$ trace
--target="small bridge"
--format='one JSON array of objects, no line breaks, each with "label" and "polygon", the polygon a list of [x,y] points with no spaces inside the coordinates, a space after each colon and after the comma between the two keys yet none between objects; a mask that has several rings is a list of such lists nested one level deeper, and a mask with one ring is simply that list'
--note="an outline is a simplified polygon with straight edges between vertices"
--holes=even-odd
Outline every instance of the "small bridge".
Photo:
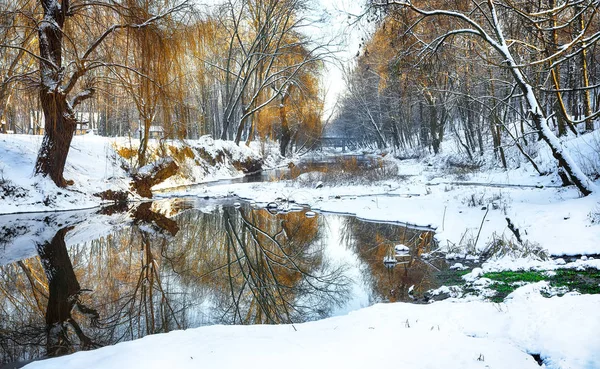
[{"label": "small bridge", "polygon": [[350,139],[346,137],[334,136],[324,136],[319,139],[318,145],[317,143],[316,147],[317,149],[330,148],[335,148],[333,149],[341,148],[344,153],[348,147],[354,147],[354,146]]}]

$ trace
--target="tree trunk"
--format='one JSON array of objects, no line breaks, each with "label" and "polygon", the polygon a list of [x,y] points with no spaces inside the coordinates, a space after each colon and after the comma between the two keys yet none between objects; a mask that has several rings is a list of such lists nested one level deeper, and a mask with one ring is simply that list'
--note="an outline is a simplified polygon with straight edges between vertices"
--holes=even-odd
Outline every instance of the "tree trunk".
[{"label": "tree trunk", "polygon": [[[560,66],[557,65],[551,69],[551,76],[554,87],[556,91],[558,109],[553,109],[557,112],[556,115],[559,136],[563,136],[567,134],[567,126],[577,136],[577,130],[569,120],[562,93],[560,90],[561,85]],[[546,49],[547,58],[556,52],[559,44],[557,14],[551,14],[552,20],[552,26],[551,41]],[[549,8],[553,10],[556,6],[556,0],[549,0]]]},{"label": "tree trunk", "polygon": [[64,187],[74,182],[64,180],[63,173],[72,138],[76,127],[76,120],[68,103],[65,95],[60,88],[62,67],[62,40],[64,20],[69,10],[69,0],[63,0],[61,5],[57,0],[41,0],[44,11],[44,19],[39,23],[38,30],[40,57],[40,72],[41,78],[40,99],[45,119],[45,126],[43,142],[38,155],[35,167],[35,173],[44,176],[49,176],[58,187]]},{"label": "tree trunk", "polygon": [[152,121],[148,121],[148,119],[144,118],[143,128],[140,132],[141,137],[139,137],[140,141],[140,145],[138,151],[138,167],[142,167],[146,165],[147,161],[147,150],[148,142]]},{"label": "tree trunk", "polygon": [[49,176],[58,187],[64,187],[74,183],[64,179],[63,174],[67,157],[76,126],[76,119],[69,113],[65,96],[59,92],[42,89],[40,92],[40,99],[45,119],[45,126],[43,142],[38,155],[34,173]]},{"label": "tree trunk", "polygon": [[540,137],[547,143],[551,150],[560,167],[562,167],[572,182],[585,197],[598,189],[595,185],[582,171],[564,147],[562,143],[554,134],[548,126],[548,122],[543,110],[539,104],[536,93],[523,74],[518,64],[514,59],[505,39],[495,10],[494,4],[491,0],[487,3],[494,22],[494,30],[499,42],[497,43],[489,39],[488,40],[504,58],[510,72],[524,96],[526,101],[535,126],[538,130]]},{"label": "tree trunk", "polygon": [[281,121],[281,127],[280,150],[281,157],[285,157],[286,153],[287,147],[291,139],[291,131],[290,131],[287,119],[287,103],[289,99],[291,87],[294,85],[288,85],[284,92],[282,94],[279,109],[279,113]]},{"label": "tree trunk", "polygon": [[[510,53],[507,51],[503,54],[507,59],[509,70],[517,83],[518,86],[523,93],[535,126],[539,133],[541,139],[545,141],[550,148],[555,159],[557,160],[559,167],[562,167],[572,182],[584,196],[591,194],[596,188],[595,184],[584,174],[566,150],[560,141],[549,128],[547,120],[537,100],[537,97],[531,85],[527,83],[520,69]],[[503,50],[509,50],[502,37]]]},{"label": "tree trunk", "polygon": [[5,112],[8,104],[9,96],[7,96],[7,93],[8,87],[5,83],[0,86],[0,132],[3,133],[7,133],[8,127],[8,121],[5,120]]},{"label": "tree trunk", "polygon": [[243,132],[244,131],[246,126],[246,122],[249,117],[250,116],[246,116],[246,110],[242,110],[242,118],[239,123],[238,127],[236,131],[235,141],[234,141],[236,145],[238,145],[242,138]]},{"label": "tree trunk", "polygon": [[[584,88],[583,95],[583,114],[585,118],[585,130],[589,132],[593,131],[594,125],[592,118],[590,118],[592,114],[590,89],[588,65],[587,64],[587,46],[585,42],[581,45],[580,60],[580,64],[583,88]],[[576,32],[578,33],[584,30],[586,26],[582,12],[577,16],[576,27]],[[582,7],[575,7],[577,13],[583,10]]]}]

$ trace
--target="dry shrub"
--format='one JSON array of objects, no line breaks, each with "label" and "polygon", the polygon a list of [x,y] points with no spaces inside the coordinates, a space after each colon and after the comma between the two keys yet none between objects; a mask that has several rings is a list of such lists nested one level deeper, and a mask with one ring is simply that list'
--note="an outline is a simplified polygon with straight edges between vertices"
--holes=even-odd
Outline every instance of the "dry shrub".
[{"label": "dry shrub", "polygon": [[398,179],[398,167],[393,163],[387,162],[379,158],[373,158],[365,161],[361,161],[354,157],[348,158],[338,158],[332,163],[325,165],[318,163],[311,165],[298,166],[291,168],[291,177],[295,178],[304,173],[312,173],[308,176],[304,174],[299,182],[302,185],[311,185],[313,180],[318,179],[326,184],[339,185],[370,183],[391,179]]},{"label": "dry shrub", "polygon": [[193,151],[190,147],[186,146],[182,148],[180,148],[173,146],[168,146],[168,148],[172,156],[177,162],[182,163],[187,159],[185,158],[194,159],[195,155]]},{"label": "dry shrub", "polygon": [[501,258],[507,256],[515,258],[528,258],[533,257],[539,260],[546,260],[550,257],[547,252],[540,244],[524,240],[523,242],[519,242],[513,237],[508,238],[503,235],[499,237],[494,234],[491,242],[489,242],[481,253],[481,259],[485,261],[492,258]]},{"label": "dry shrub", "polygon": [[133,148],[127,147],[118,147],[116,151],[118,155],[125,159],[129,160],[133,158],[137,155],[137,150]]}]

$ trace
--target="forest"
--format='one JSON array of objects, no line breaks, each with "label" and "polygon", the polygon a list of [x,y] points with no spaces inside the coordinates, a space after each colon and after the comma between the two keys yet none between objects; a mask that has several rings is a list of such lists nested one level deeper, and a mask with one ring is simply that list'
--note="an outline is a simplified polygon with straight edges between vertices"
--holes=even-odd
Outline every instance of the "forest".
[{"label": "forest", "polygon": [[[478,166],[487,159],[504,168],[519,166],[521,162],[527,162],[541,175],[545,174],[536,163],[536,141],[543,140],[552,148],[564,184],[575,183],[583,193],[589,193],[589,179],[575,167],[557,138],[593,131],[600,111],[599,78],[597,41],[600,36],[596,1],[549,1],[372,1],[368,20],[376,23],[375,32],[365,41],[354,65],[348,69],[348,90],[341,100],[336,129],[365,144],[381,149],[392,148],[403,157],[419,157],[428,152],[438,154],[444,141],[450,141],[458,153],[457,164]],[[588,170],[588,174],[598,176],[597,168]]]},{"label": "forest", "polygon": [[19,0],[2,2],[0,10],[0,64],[2,79],[0,86],[0,118],[3,133],[45,134],[45,142],[36,164],[36,173],[49,175],[59,187],[66,185],[62,172],[73,132],[91,129],[103,136],[127,136],[141,139],[137,159],[140,168],[147,162],[147,143],[152,131],[160,131],[163,138],[186,139],[208,135],[237,142],[267,137],[281,142],[281,153],[285,155],[288,144],[305,145],[320,135],[322,104],[319,77],[323,62],[331,53],[327,43],[314,41],[300,31],[314,22],[302,14],[308,8],[305,0],[275,1],[229,1],[217,6],[202,6],[188,2],[132,0],[120,1]]},{"label": "forest", "polygon": [[326,63],[334,62],[339,46],[334,39],[326,40],[307,28],[322,25],[314,13],[316,3],[305,0],[228,0],[212,6],[187,1],[153,0],[99,1],[20,0],[2,3],[0,10],[2,37],[0,41],[0,120],[3,133],[44,134],[45,139],[36,162],[36,173],[50,176],[60,188],[68,184],[62,175],[73,132],[92,130],[103,136],[127,136],[141,139],[137,154],[139,168],[148,162],[147,139],[158,133],[162,138],[193,139],[206,135],[238,143],[269,139],[279,142],[281,156],[303,147],[313,147],[326,129],[329,135],[348,138],[355,146],[393,150],[396,156],[407,158],[439,153],[445,140],[456,149],[458,165],[479,166],[486,161],[507,168],[529,163],[540,174],[546,174],[536,165],[535,141],[543,140],[552,148],[563,184],[575,184],[584,195],[594,191],[588,175],[599,175],[593,170],[581,170],[562,146],[560,137],[593,131],[600,108],[598,54],[598,4],[593,1],[418,1],[368,1],[363,14],[348,16],[352,23],[372,24],[373,33],[366,34],[355,58],[344,66],[346,89],[340,96],[333,117],[325,117],[323,79]]},{"label": "forest", "polygon": [[407,368],[600,368],[600,242],[600,0],[51,0],[0,0],[0,368],[238,368],[242,367],[297,368],[392,366]]}]

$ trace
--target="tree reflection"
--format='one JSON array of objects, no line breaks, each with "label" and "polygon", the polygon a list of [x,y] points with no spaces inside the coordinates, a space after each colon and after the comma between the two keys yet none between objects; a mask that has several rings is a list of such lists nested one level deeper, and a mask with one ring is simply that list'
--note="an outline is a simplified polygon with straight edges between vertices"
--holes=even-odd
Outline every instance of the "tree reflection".
[{"label": "tree reflection", "polygon": [[184,204],[144,203],[129,211],[132,220],[119,230],[85,243],[67,246],[64,240],[72,226],[60,227],[51,239],[38,245],[39,256],[0,267],[0,354],[3,363],[45,356],[52,356],[138,338],[150,334],[214,323],[292,323],[329,316],[332,309],[348,300],[349,282],[342,266],[334,266],[324,257],[319,218],[306,218],[302,212],[273,215],[264,210],[220,208],[207,213]]},{"label": "tree reflection", "polygon": [[303,213],[271,214],[264,210],[257,210],[224,208],[214,216],[198,213],[187,213],[182,215],[187,225],[179,243],[180,249],[170,249],[167,258],[185,286],[194,286],[199,293],[203,293],[212,310],[205,318],[212,322],[236,324],[273,323],[289,323],[314,319],[328,315],[332,308],[344,302],[348,297],[349,279],[344,276],[342,267],[332,267],[324,257],[317,218],[307,219]]},{"label": "tree reflection", "polygon": [[[433,262],[427,262],[420,257],[422,253],[430,252],[434,244],[433,231],[424,231],[392,224],[366,222],[353,218],[346,218],[341,231],[342,238],[356,252],[363,264],[363,275],[373,291],[372,302],[387,301],[391,302],[402,301],[411,301],[413,296],[420,296],[429,289],[438,287],[435,274],[446,262],[438,259]],[[399,244],[407,246],[410,250],[404,255],[395,255],[394,247]],[[383,259],[390,256],[395,257],[398,263],[385,265]],[[414,286],[412,292],[409,293],[410,287]]]},{"label": "tree reflection", "polygon": [[252,212],[247,217],[241,209],[236,212],[228,208],[224,212],[224,220],[227,239],[227,279],[229,283],[229,298],[222,301],[220,306],[224,317],[228,317],[234,323],[290,323],[328,315],[331,308],[340,304],[347,296],[348,281],[341,268],[332,269],[324,259],[322,249],[318,242],[320,234],[316,218],[307,218],[301,213],[290,213],[273,218],[266,211]]},{"label": "tree reflection", "polygon": [[[122,293],[122,285],[111,280],[116,255],[110,241],[113,237],[102,238],[85,245],[77,245],[68,249],[65,242],[65,235],[76,226],[61,227],[51,239],[37,244],[38,257],[0,267],[0,351],[3,363],[45,356],[52,357],[113,343],[121,340],[125,318],[115,318],[116,314],[109,314],[112,307],[114,313],[136,305],[131,301],[139,301],[149,319],[141,319],[138,310],[135,314],[136,320],[149,322],[144,333],[131,338],[154,332],[154,285],[162,292],[161,280],[155,269],[156,261],[149,246],[150,239],[156,239],[155,234],[166,233],[171,238],[179,231],[176,222],[150,210],[150,203],[138,205],[132,212],[133,226],[130,230],[139,230],[142,258],[136,285],[132,297]],[[106,303],[106,291],[120,304]],[[80,288],[80,279],[84,286],[95,286],[94,290]],[[132,275],[134,264],[130,258],[130,271],[124,275]],[[128,247],[133,253],[132,242],[127,242]],[[162,295],[159,300],[168,303]]]},{"label": "tree reflection", "polygon": [[132,213],[133,221],[130,228],[112,235],[105,240],[94,240],[91,252],[105,252],[105,259],[93,266],[107,264],[111,267],[92,271],[90,283],[97,285],[96,297],[105,302],[102,306],[101,332],[99,332],[106,344],[142,337],[146,335],[184,328],[180,321],[180,309],[174,307],[175,295],[164,282],[164,274],[161,270],[160,255],[165,251],[180,229],[176,221],[152,210],[152,203],[142,203]]},{"label": "tree reflection", "polygon": [[97,310],[87,307],[82,301],[81,296],[84,291],[80,287],[68,254],[64,238],[66,233],[73,227],[67,227],[59,230],[51,241],[38,246],[38,251],[48,282],[48,299],[45,317],[46,327],[46,353],[50,358],[72,352],[74,346],[71,331],[75,333],[79,341],[80,349],[85,350],[98,346],[83,331],[73,313],[74,307],[83,315],[90,317],[92,326],[96,325],[99,316]]}]

